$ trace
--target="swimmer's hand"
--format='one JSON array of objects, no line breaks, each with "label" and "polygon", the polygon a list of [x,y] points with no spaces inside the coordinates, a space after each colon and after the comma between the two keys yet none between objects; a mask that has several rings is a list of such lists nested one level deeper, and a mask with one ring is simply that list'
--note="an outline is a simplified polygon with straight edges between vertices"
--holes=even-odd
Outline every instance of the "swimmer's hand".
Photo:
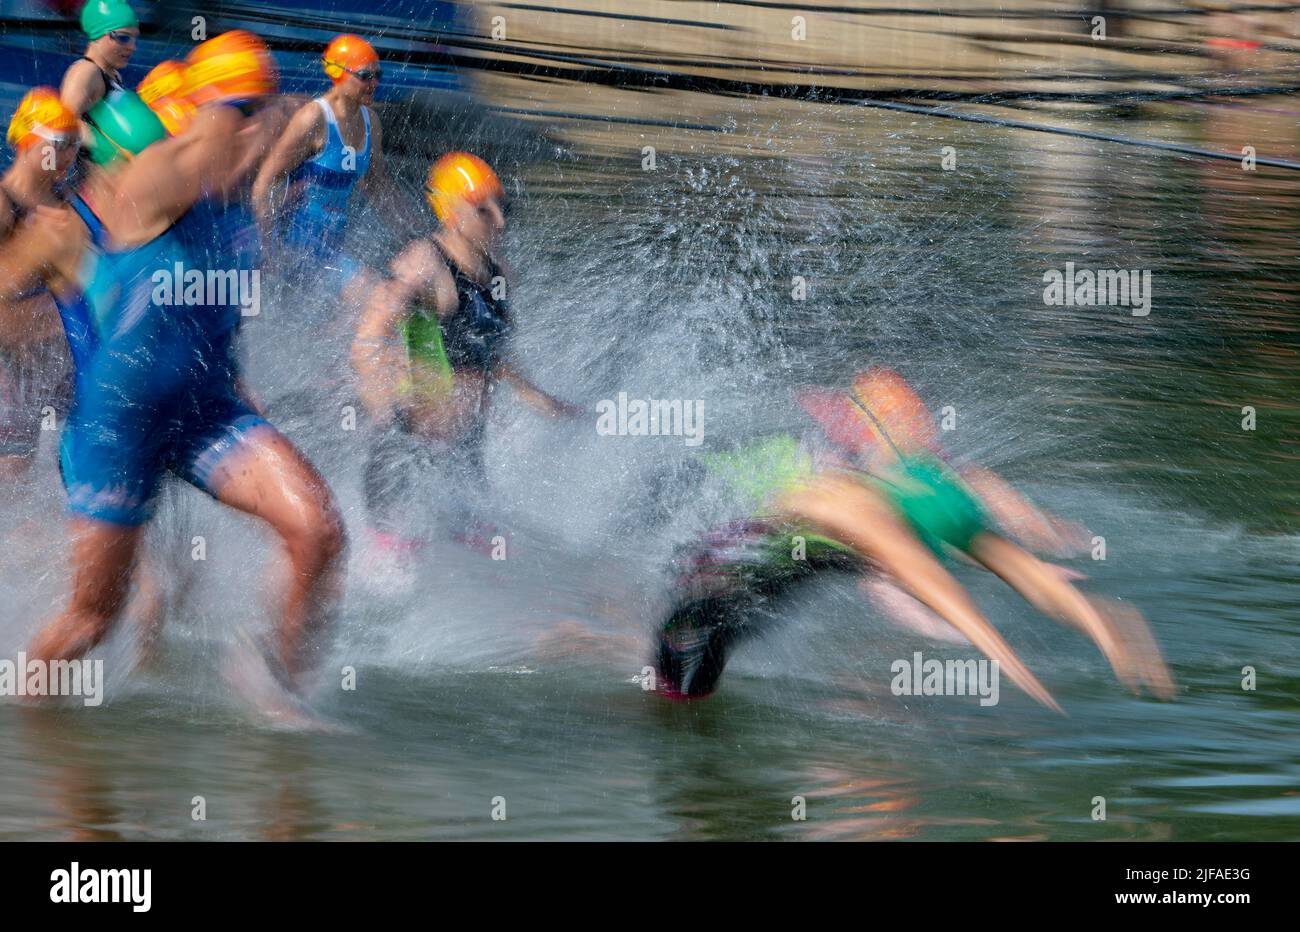
[{"label": "swimmer's hand", "polygon": [[552,399],[553,403],[551,416],[571,420],[575,420],[582,417],[587,413],[587,409],[583,406],[563,401],[556,399]]},{"label": "swimmer's hand", "polygon": [[1118,679],[1136,695],[1144,684],[1158,698],[1168,701],[1175,698],[1176,690],[1172,677],[1148,624],[1140,612],[1130,606],[1111,599],[1089,596],[1088,601],[1100,618],[1105,633],[1104,644],[1102,639],[1094,638],[1102,648]]},{"label": "swimmer's hand", "polygon": [[966,622],[963,615],[961,620],[956,622],[951,618],[945,619],[970,641],[972,645],[998,664],[1000,672],[1008,676],[1015,685],[1040,704],[1064,715],[1063,710],[1043,685],[1025,665],[992,625]]}]

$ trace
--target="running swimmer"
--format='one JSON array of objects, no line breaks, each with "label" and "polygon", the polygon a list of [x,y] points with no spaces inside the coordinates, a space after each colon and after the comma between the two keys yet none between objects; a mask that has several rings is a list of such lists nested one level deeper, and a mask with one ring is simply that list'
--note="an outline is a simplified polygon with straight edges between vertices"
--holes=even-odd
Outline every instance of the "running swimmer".
[{"label": "running swimmer", "polygon": [[[359,184],[371,199],[387,180],[383,161],[382,126],[371,106],[381,73],[378,55],[366,41],[355,35],[340,35],[330,42],[322,56],[322,66],[334,85],[327,93],[300,107],[264,162],[253,186],[253,205],[265,238],[283,221],[277,236],[294,254],[308,258],[304,268],[319,282],[321,270],[326,270],[330,290],[342,293],[346,288],[352,301],[364,284],[361,265],[344,251],[349,207],[354,190]],[[283,218],[277,218],[272,196],[288,184]]]},{"label": "running swimmer", "polygon": [[[957,470],[946,462],[928,409],[895,373],[877,369],[860,374],[848,395],[811,391],[801,393],[800,403],[815,416],[834,448],[818,463],[791,438],[777,438],[728,466],[733,475],[748,476],[755,499],[766,503],[767,517],[730,526],[710,536],[685,559],[679,586],[680,598],[660,632],[657,663],[667,694],[695,698],[713,691],[734,643],[754,631],[757,607],[820,569],[879,570],[957,630],[1041,704],[1060,710],[1048,692],[1024,666],[938,559],[948,548],[992,570],[1043,613],[1078,628],[1098,645],[1123,683],[1135,691],[1144,683],[1160,698],[1173,698],[1173,683],[1146,624],[1136,612],[1086,598],[1065,580],[1059,569],[1041,561],[996,530],[999,521],[1043,549],[1067,549],[1070,529],[1029,505],[992,472],[975,466]],[[791,536],[805,536],[807,552],[800,560],[792,558]]]},{"label": "running swimmer", "polygon": [[[37,209],[0,254],[0,301],[17,294],[48,290],[63,325],[63,334],[73,364],[72,399],[84,394],[87,365],[98,343],[95,316],[86,299],[87,285],[94,279],[101,257],[109,248],[100,220],[91,205],[112,203],[114,174],[143,149],[166,136],[165,126],[133,92],[122,90],[91,108],[99,116],[89,157],[96,168],[84,172],[81,187],[71,198],[69,210]],[[169,596],[179,596],[193,579],[185,562],[174,565],[170,575],[181,580],[171,593],[164,592],[154,558],[143,559],[135,574],[136,591],[129,613],[139,621],[141,656],[148,659],[157,642]],[[75,127],[77,119],[48,91]]]},{"label": "running swimmer", "polygon": [[198,108],[182,135],[151,145],[123,166],[101,218],[113,249],[103,255],[87,294],[98,339],[64,435],[62,462],[74,532],[72,591],[69,606],[36,635],[28,655],[46,661],[78,658],[112,632],[122,610],[144,524],[149,520],[161,480],[170,471],[226,505],[264,520],[277,533],[289,559],[276,643],[266,651],[282,685],[294,690],[311,664],[310,650],[335,601],[338,561],[344,542],[341,521],[327,486],[309,462],[245,400],[240,390],[233,341],[240,317],[238,304],[215,301],[210,294],[188,305],[159,294],[160,283],[178,267],[201,270],[237,269],[252,257],[229,218],[243,211],[237,198],[260,157],[259,103],[275,91],[278,76],[270,53],[258,37],[238,29],[202,43],[187,57],[187,96]]},{"label": "running swimmer", "polygon": [[85,116],[92,107],[114,91],[123,89],[121,71],[131,60],[139,34],[137,17],[125,0],[88,0],[80,14],[81,28],[89,40],[85,53],[67,69],[59,92],[62,100],[79,118]]},{"label": "running swimmer", "polygon": [[[495,252],[505,225],[502,185],[494,171],[482,160],[467,153],[451,153],[437,160],[429,174],[425,193],[442,226],[435,234],[412,241],[392,262],[393,277],[375,289],[364,309],[351,355],[364,405],[383,432],[372,448],[364,479],[373,545],[406,549],[414,542],[401,539],[401,515],[410,510],[409,487],[416,464],[437,463],[450,481],[449,499],[482,496],[487,483],[482,451],[491,395],[497,382],[507,382],[527,405],[548,416],[573,416],[580,410],[541,391],[520,373],[507,350],[514,320],[505,298],[505,275]],[[482,526],[472,520],[458,531],[466,542],[481,547]]]},{"label": "running swimmer", "polygon": [[[66,353],[62,349],[55,303],[41,282],[23,282],[7,276],[0,285],[0,477],[12,482],[28,471],[39,444],[43,408],[51,407],[59,418],[66,412],[68,402]],[[26,93],[9,124],[7,138],[15,153],[14,161],[0,180],[0,249],[11,246],[25,220],[41,208],[55,208],[65,203],[64,184],[78,151],[80,126],[76,115],[61,102],[55,89],[42,87]]]}]

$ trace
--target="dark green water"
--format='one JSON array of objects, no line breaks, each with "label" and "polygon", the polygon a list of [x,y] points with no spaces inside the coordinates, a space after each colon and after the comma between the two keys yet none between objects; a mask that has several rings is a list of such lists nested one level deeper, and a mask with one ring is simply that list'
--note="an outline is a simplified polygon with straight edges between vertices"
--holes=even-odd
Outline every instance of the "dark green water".
[{"label": "dark green water", "polygon": [[[274,730],[246,711],[220,674],[235,626],[258,623],[263,539],[185,491],[169,505],[179,539],[205,528],[212,551],[154,669],[129,673],[129,637],[109,644],[110,698],[100,709],[25,710],[0,702],[0,838],[361,839],[365,838],[916,839],[1300,839],[1300,537],[1298,523],[1300,177],[1108,145],[843,108],[741,101],[734,135],[665,137],[656,173],[640,171],[640,139],[620,136],[527,168],[510,239],[525,368],[562,395],[591,402],[617,395],[704,400],[707,450],[795,420],[788,389],[805,381],[835,382],[870,361],[898,366],[936,408],[954,407],[953,450],[997,468],[1047,506],[1107,538],[1106,561],[1074,560],[1092,591],[1128,600],[1148,616],[1180,687],[1172,704],[1128,696],[1089,643],[1037,615],[994,579],[958,568],[960,579],[1069,713],[1058,718],[1007,687],[993,708],[966,698],[895,698],[888,666],[896,657],[965,655],[884,623],[847,579],[830,579],[780,609],[786,623],[740,653],[716,698],[692,705],[665,704],[633,681],[647,658],[667,553],[726,509],[680,481],[679,466],[696,454],[676,438],[599,438],[589,424],[555,429],[503,402],[489,441],[493,486],[520,529],[504,564],[448,549],[424,561],[416,594],[396,600],[374,595],[357,569],[316,705],[340,734]],[[56,480],[48,475],[30,508],[37,516],[2,556],[0,646],[11,657],[61,595]],[[1103,113],[1076,114],[1080,125],[1237,151],[1246,137],[1295,151],[1295,116],[1172,107],[1121,121]],[[1146,318],[1117,307],[1045,307],[1042,274],[1070,260],[1080,267],[1150,269],[1154,298]],[[323,402],[285,424],[324,468],[359,531],[358,475],[365,440],[329,433],[335,410]],[[357,668],[357,690],[335,689],[343,665]],[[956,147],[958,170],[941,170],[942,146]],[[807,281],[807,301],[790,300],[794,275]],[[207,821],[191,819],[194,796],[205,797]],[[793,797],[807,800],[807,820],[791,819]],[[1241,688],[1245,666],[1258,671],[1255,690]],[[1255,429],[1242,429],[1244,406],[1256,410]],[[505,799],[505,820],[491,818],[494,797]],[[1092,819],[1097,796],[1106,798],[1106,820]]]}]

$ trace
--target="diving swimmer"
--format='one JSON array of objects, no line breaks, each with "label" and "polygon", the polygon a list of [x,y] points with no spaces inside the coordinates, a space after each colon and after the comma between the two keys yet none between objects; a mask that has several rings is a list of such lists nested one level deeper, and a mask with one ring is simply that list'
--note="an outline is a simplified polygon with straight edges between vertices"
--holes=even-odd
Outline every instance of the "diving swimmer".
[{"label": "diving swimmer", "polygon": [[[977,467],[953,468],[939,445],[932,416],[897,373],[876,368],[859,374],[849,392],[802,391],[800,402],[815,417],[832,448],[818,461],[793,438],[774,438],[721,465],[747,478],[766,515],[728,526],[708,536],[682,561],[678,600],[661,628],[656,661],[668,695],[696,698],[713,692],[733,644],[754,630],[753,613],[759,605],[822,569],[877,570],[961,633],[1037,701],[1058,711],[1060,707],[989,623],[939,559],[946,550],[962,554],[994,572],[1040,611],[1085,633],[1100,648],[1123,683],[1135,691],[1144,684],[1161,698],[1173,698],[1173,683],[1144,621],[1133,610],[1113,610],[1077,591],[1058,570],[1012,542],[999,526],[1011,528],[1042,549],[1066,548],[1069,529],[1029,505],[992,471]],[[803,536],[808,551],[800,560],[792,557],[791,536]]]}]

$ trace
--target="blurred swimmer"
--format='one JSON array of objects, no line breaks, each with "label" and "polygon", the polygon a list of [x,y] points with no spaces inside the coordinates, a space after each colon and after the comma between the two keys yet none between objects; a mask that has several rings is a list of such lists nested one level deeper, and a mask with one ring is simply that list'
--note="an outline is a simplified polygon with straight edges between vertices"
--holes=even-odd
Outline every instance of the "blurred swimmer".
[{"label": "blurred swimmer", "polygon": [[[956,468],[948,464],[928,409],[896,372],[875,368],[859,374],[848,394],[805,389],[799,402],[813,416],[834,448],[818,462],[792,438],[777,438],[756,446],[727,468],[748,478],[769,517],[732,525],[705,538],[688,557],[679,586],[681,596],[661,629],[657,660],[666,693],[691,698],[706,695],[715,688],[731,647],[753,628],[751,617],[757,606],[821,569],[877,570],[961,633],[1037,701],[1059,711],[1059,706],[994,629],[939,559],[947,547],[992,570],[1039,610],[1082,631],[1098,645],[1124,684],[1135,691],[1144,684],[1162,698],[1173,698],[1174,686],[1148,628],[1137,612],[1084,598],[1057,568],[1043,562],[996,530],[1001,523],[1042,549],[1068,551],[1079,532],[1032,507],[991,471],[977,467]],[[807,552],[795,559],[789,541],[792,535],[805,536]]]},{"label": "blurred swimmer", "polygon": [[[322,67],[334,85],[328,92],[299,107],[264,162],[253,186],[253,204],[261,230],[289,249],[299,269],[332,292],[346,293],[347,300],[357,300],[367,280],[361,264],[344,250],[353,191],[360,186],[373,201],[377,192],[385,192],[393,202],[383,160],[383,133],[380,119],[371,107],[382,71],[378,55],[371,45],[356,35],[337,35],[322,53]],[[277,197],[285,199],[279,211],[275,203]]]},{"label": "blurred swimmer", "polygon": [[[337,595],[337,565],[344,543],[341,521],[329,490],[315,469],[243,396],[233,345],[250,270],[257,260],[245,199],[248,177],[261,161],[266,135],[259,110],[278,82],[273,58],[259,38],[237,29],[199,44],[187,57],[184,95],[197,109],[180,136],[161,140],[127,159],[115,179],[113,197],[99,208],[107,245],[85,290],[96,343],[79,381],[77,397],[63,437],[62,465],[74,530],[73,591],[68,608],[36,634],[29,654],[45,661],[79,657],[104,639],[118,622],[132,575],[143,525],[149,521],[163,476],[175,474],[230,507],[261,518],[277,533],[288,558],[289,574],[282,593],[277,642],[265,652],[281,685],[294,690],[311,664],[312,641],[326,626]],[[179,268],[185,279],[164,287]]]},{"label": "blurred swimmer", "polygon": [[[27,472],[38,448],[44,411],[48,406],[60,419],[66,412],[68,402],[66,353],[62,345],[57,306],[44,282],[7,277],[0,286],[0,479],[13,483]],[[0,249],[13,249],[23,223],[40,209],[58,207],[67,202],[65,183],[81,142],[78,116],[62,103],[53,88],[41,87],[26,93],[10,121],[7,136],[16,156],[0,180]]]},{"label": "blurred swimmer", "polygon": [[[440,466],[449,482],[448,498],[482,498],[487,482],[482,450],[492,392],[499,381],[509,384],[522,401],[544,415],[572,417],[581,410],[545,393],[521,374],[508,349],[514,319],[505,297],[505,274],[496,255],[498,241],[505,228],[504,193],[496,173],[482,160],[467,153],[451,153],[438,160],[430,171],[426,190],[429,201],[442,224],[436,233],[412,241],[393,261],[392,278],[376,289],[364,308],[352,354],[363,402],[384,432],[372,448],[364,482],[374,545],[410,549],[400,534],[400,516],[412,508],[408,495],[413,471],[421,464]],[[471,526],[458,529],[470,544],[482,531]]]}]

